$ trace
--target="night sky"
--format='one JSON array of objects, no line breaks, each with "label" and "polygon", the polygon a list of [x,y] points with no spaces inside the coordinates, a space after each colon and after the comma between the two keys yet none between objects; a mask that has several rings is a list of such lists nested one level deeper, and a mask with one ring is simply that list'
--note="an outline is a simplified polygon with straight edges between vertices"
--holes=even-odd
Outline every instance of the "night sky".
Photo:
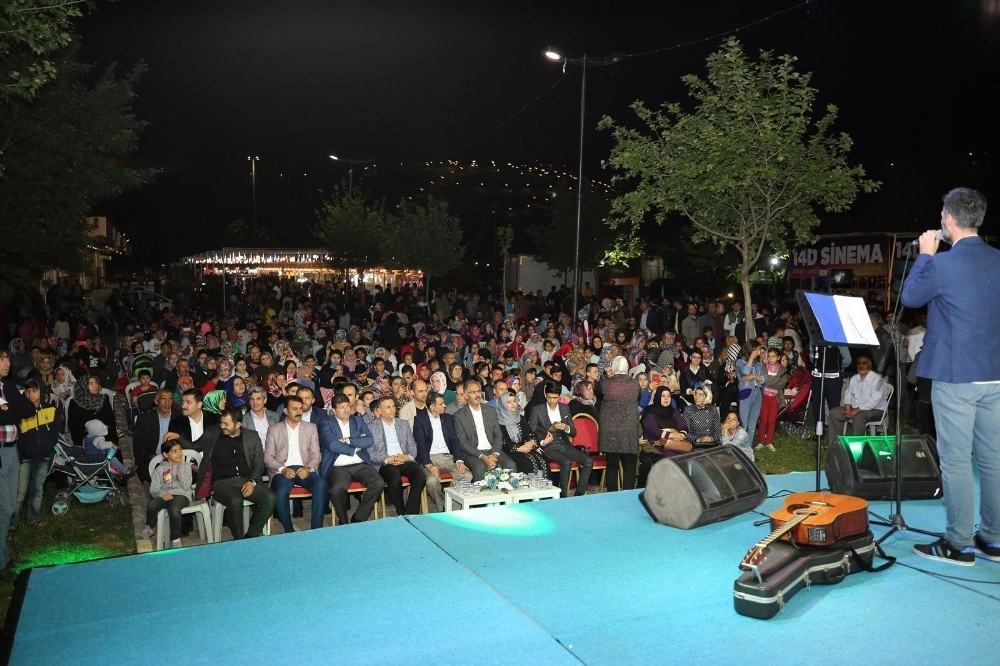
[{"label": "night sky", "polygon": [[[223,228],[235,219],[251,220],[251,178],[247,155],[257,155],[257,220],[272,229],[278,246],[312,245],[307,231],[323,191],[347,178],[347,166],[328,159],[329,154],[374,160],[375,174],[356,168],[354,183],[391,199],[418,181],[414,165],[445,160],[544,165],[576,172],[580,84],[579,69],[566,72],[540,55],[544,46],[558,46],[571,56],[603,56],[618,51],[634,56],[612,67],[588,69],[585,172],[597,180],[611,178],[599,165],[610,149],[609,135],[593,128],[601,114],[628,121],[630,102],[640,98],[650,105],[687,99],[680,76],[704,73],[705,59],[734,28],[747,49],[797,55],[800,71],[811,71],[821,106],[832,102],[841,109],[836,129],[849,133],[856,143],[851,158],[884,184],[881,193],[860,198],[848,215],[823,216],[825,231],[886,229],[917,231],[936,226],[941,193],[958,184],[975,186],[995,199],[995,88],[1000,60],[1000,0],[963,0],[922,4],[905,0],[705,0],[687,3],[660,0],[497,2],[286,0],[119,0],[80,20],[84,60],[126,68],[143,59],[150,69],[140,85],[136,114],[150,123],[134,161],[163,169],[156,183],[97,208],[133,239],[138,258],[156,262],[224,245]],[[477,224],[481,211],[457,208],[469,225]],[[474,251],[488,255],[494,246],[480,242]],[[987,216],[986,233],[1000,232]]]}]

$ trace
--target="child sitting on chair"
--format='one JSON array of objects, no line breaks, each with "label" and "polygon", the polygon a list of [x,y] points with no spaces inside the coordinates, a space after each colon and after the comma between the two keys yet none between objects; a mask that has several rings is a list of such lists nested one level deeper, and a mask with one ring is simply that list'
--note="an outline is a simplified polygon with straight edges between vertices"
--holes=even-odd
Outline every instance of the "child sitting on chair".
[{"label": "child sitting on chair", "polygon": [[164,461],[157,465],[151,475],[150,493],[151,499],[146,512],[146,524],[138,537],[149,540],[154,534],[159,511],[164,509],[168,512],[170,528],[171,548],[181,547],[182,521],[182,509],[188,506],[193,499],[191,466],[183,462],[183,447],[178,441],[172,440],[163,444],[161,448]]},{"label": "child sitting on chair", "polygon": [[[95,455],[106,456],[109,449],[114,449],[117,454],[118,446],[106,438],[108,434],[108,428],[102,420],[92,419],[85,423],[87,435],[83,439],[84,450],[87,455]],[[134,470],[129,470],[116,458],[112,456],[110,460],[110,465],[118,477],[118,482],[123,482],[135,474]]]}]

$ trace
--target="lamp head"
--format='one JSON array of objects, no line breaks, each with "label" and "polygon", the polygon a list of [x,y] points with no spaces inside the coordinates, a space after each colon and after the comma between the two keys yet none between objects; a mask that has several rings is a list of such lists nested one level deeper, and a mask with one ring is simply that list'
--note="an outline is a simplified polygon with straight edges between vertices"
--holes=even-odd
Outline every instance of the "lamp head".
[{"label": "lamp head", "polygon": [[565,60],[565,56],[561,53],[559,49],[550,46],[546,48],[543,52],[544,57],[553,62],[562,62]]}]

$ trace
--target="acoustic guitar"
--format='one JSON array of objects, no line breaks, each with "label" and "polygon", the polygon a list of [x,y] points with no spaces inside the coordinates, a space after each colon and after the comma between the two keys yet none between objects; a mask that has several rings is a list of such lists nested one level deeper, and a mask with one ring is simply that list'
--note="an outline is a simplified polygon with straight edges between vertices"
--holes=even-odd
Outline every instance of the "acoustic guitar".
[{"label": "acoustic guitar", "polygon": [[770,517],[772,532],[748,551],[740,565],[741,569],[747,570],[759,563],[764,557],[770,544],[779,539],[789,541],[798,546],[827,547],[834,545],[838,540],[862,534],[868,530],[867,501],[851,496],[819,492],[792,493],[785,498],[784,506],[772,513]]}]

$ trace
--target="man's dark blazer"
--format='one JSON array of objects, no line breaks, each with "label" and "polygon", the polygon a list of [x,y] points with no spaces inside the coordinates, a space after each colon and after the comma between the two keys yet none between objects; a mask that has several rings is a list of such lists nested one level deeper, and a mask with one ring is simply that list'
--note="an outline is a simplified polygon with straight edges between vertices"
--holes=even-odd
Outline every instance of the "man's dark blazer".
[{"label": "man's dark blazer", "polygon": [[[212,479],[211,468],[211,462],[215,446],[221,435],[221,427],[216,425],[207,427],[201,438],[193,442],[181,435],[180,441],[185,449],[189,448],[203,453],[202,463],[199,467],[196,498],[205,498],[210,496]],[[241,428],[241,433],[243,444],[243,452],[246,458],[248,473],[245,478],[261,483],[265,467],[262,443],[256,430]]]},{"label": "man's dark blazer", "polygon": [[[478,435],[471,408],[467,405],[455,413],[453,417],[456,431],[464,454],[463,459],[468,457],[477,458],[485,451],[478,449]],[[497,412],[494,408],[484,404],[480,408],[482,412],[484,427],[489,442],[491,446],[491,453],[502,453],[503,439],[499,424]]]},{"label": "man's dark blazer", "polygon": [[[551,425],[551,421],[548,414],[548,408],[547,404],[542,404],[534,407],[529,414],[529,425],[532,431],[538,439],[539,444],[543,440]],[[572,445],[568,438],[576,435],[576,429],[568,405],[559,402],[559,411],[562,422],[566,423],[570,426],[569,430],[561,432],[553,432],[554,437],[554,441]],[[561,433],[565,437],[559,437]]]},{"label": "man's dark blazer", "polygon": [[342,433],[339,421],[334,417],[323,421],[318,427],[321,451],[320,476],[325,479],[339,455],[354,455],[356,450],[359,457],[367,464],[373,465],[368,450],[375,441],[369,427],[362,416],[353,413],[349,418],[350,430],[350,443],[341,443]]},{"label": "man's dark blazer", "polygon": [[[138,416],[133,429],[133,451],[137,467],[137,473],[140,479],[149,481],[148,463],[151,458],[158,455],[162,444],[159,440],[159,411],[155,409]],[[181,413],[175,410],[171,410],[171,418],[170,425],[174,425],[174,421]],[[188,426],[187,431],[188,439],[190,435],[190,428],[185,417],[185,422]]]},{"label": "man's dark blazer", "polygon": [[[417,444],[418,455],[416,461],[422,465],[430,464],[430,451],[433,440],[433,431],[429,414],[427,409],[417,409],[414,419],[413,434]],[[449,450],[455,462],[464,461],[465,455],[454,424],[454,419],[452,415],[442,414],[440,418],[443,434]]]}]

